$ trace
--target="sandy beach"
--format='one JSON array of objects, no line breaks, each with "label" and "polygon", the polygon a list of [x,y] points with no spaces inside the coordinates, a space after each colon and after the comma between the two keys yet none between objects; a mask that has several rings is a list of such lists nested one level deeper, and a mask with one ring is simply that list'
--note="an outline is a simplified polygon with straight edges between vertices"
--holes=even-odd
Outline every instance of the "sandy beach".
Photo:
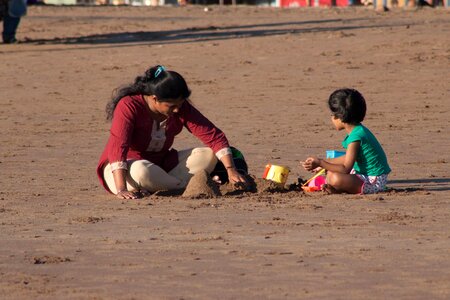
[{"label": "sandy beach", "polygon": [[[363,7],[339,9],[286,9],[212,6],[208,12],[202,6],[170,7],[72,7],[30,6],[28,15],[22,19],[17,36],[20,44],[0,46],[0,246],[0,294],[2,299],[450,299],[450,10],[441,8],[379,12]],[[329,195],[294,191],[245,193],[208,199],[193,199],[157,194],[138,200],[120,200],[104,191],[97,181],[95,167],[108,137],[110,123],[105,120],[105,106],[113,90],[157,63],[183,74],[192,90],[192,103],[225,132],[230,142],[244,153],[251,174],[260,178],[267,163],[285,165],[291,169],[287,183],[312,176],[299,167],[299,161],[310,155],[325,156],[325,150],[340,149],[344,133],[333,129],[326,104],[329,94],[339,87],[354,87],[363,93],[369,106],[365,123],[376,135],[386,151],[391,168],[387,192],[374,195]],[[185,130],[173,145],[177,150],[202,145]]]}]

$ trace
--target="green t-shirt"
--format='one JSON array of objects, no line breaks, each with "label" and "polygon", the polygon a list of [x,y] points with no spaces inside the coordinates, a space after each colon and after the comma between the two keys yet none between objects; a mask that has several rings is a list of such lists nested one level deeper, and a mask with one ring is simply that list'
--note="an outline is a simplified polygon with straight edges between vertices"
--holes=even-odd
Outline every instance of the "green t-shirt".
[{"label": "green t-shirt", "polygon": [[350,143],[360,141],[360,148],[353,168],[357,174],[369,175],[370,176],[377,176],[390,173],[391,170],[388,164],[386,155],[380,144],[371,131],[361,124],[357,124],[354,128],[345,138],[342,143],[343,146],[346,150]]}]

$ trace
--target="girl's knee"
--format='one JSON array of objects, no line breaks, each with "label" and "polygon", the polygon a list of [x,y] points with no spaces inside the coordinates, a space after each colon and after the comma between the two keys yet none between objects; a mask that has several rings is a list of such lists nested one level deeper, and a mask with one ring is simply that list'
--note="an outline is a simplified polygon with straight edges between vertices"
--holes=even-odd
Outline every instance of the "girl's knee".
[{"label": "girl's knee", "polygon": [[328,184],[332,186],[340,185],[339,184],[339,175],[336,173],[328,171],[327,173],[326,182]]},{"label": "girl's knee", "polygon": [[356,175],[351,174],[347,174],[328,172],[327,177],[327,184],[328,184],[334,188],[339,192],[344,192],[354,194],[360,193],[362,182]]}]

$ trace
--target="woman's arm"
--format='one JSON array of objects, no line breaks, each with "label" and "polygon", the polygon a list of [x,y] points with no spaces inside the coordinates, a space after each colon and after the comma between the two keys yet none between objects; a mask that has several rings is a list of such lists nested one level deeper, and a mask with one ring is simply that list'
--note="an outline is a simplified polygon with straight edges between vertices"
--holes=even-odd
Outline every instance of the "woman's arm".
[{"label": "woman's arm", "polygon": [[349,144],[345,155],[332,160],[326,160],[315,157],[310,157],[303,162],[303,167],[307,170],[312,170],[318,167],[321,167],[332,172],[342,173],[349,174],[353,168],[357,156],[360,148],[360,142],[356,141]]},{"label": "woman's arm", "polygon": [[[224,133],[211,122],[189,103],[185,102],[181,110],[180,116],[185,126],[190,132],[213,150],[216,155],[225,149],[230,149],[228,141]],[[226,169],[230,183],[237,185],[243,185],[245,188],[248,184],[247,179],[241,174],[237,170],[234,164],[231,151],[228,151],[229,153],[222,155],[218,155],[218,156]]]},{"label": "woman's arm", "polygon": [[246,177],[245,179],[245,176],[238,172],[234,164],[234,162],[231,154],[225,154],[227,155],[223,155],[220,159],[227,171],[229,182],[236,185],[242,184],[246,188],[248,184]]},{"label": "woman's arm", "polygon": [[113,173],[114,180],[117,191],[117,197],[123,199],[134,199],[138,198],[136,194],[127,190],[126,181],[127,169],[116,169]]},{"label": "woman's arm", "polygon": [[127,191],[126,179],[127,171],[127,155],[134,129],[135,117],[135,110],[134,104],[131,98],[124,98],[117,104],[112,121],[109,140],[107,146],[108,156],[108,160],[111,165],[113,174],[114,181],[117,191],[117,197],[124,199],[133,199],[137,197],[131,192]]},{"label": "woman's arm", "polygon": [[[180,112],[180,117],[184,125],[191,133],[202,141],[206,145],[212,149],[226,168],[230,183],[240,186],[247,187],[248,185],[247,179],[241,174],[237,170],[234,164],[229,144],[225,134],[194,107],[189,102],[185,102]],[[221,153],[224,149],[228,149],[227,153],[222,155],[217,153]]]},{"label": "woman's arm", "polygon": [[182,107],[179,114],[180,119],[183,123],[186,128],[196,137],[206,145],[212,149],[216,154],[223,149],[230,147],[227,139],[224,133],[210,121],[199,111],[189,103],[185,102]]}]

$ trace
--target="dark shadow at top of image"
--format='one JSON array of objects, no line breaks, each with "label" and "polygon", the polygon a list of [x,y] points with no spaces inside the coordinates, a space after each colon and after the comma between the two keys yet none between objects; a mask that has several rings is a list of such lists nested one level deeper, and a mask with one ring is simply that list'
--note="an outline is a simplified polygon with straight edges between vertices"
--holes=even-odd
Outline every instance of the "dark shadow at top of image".
[{"label": "dark shadow at top of image", "polygon": [[[183,29],[160,31],[147,31],[127,32],[87,35],[86,36],[48,39],[29,39],[22,43],[27,44],[50,45],[91,45],[85,49],[106,48],[151,45],[156,45],[192,43],[210,41],[220,41],[232,39],[273,36],[279,35],[309,33],[347,31],[374,28],[401,26],[410,25],[411,24],[367,24],[371,21],[367,20],[366,25],[345,25],[353,21],[360,21],[365,19],[358,18],[356,19],[338,19],[316,20],[296,22],[287,22],[234,26],[228,26],[218,27],[214,26],[202,27],[192,27]],[[296,27],[297,25],[334,23],[336,22],[342,23],[337,26],[320,26],[301,28]],[[72,49],[47,49],[42,51],[63,51]],[[37,49],[28,49],[23,52],[34,51],[40,51]],[[77,47],[76,49],[79,50],[84,48]]]},{"label": "dark shadow at top of image", "polygon": [[[149,16],[105,16],[97,15],[93,16],[89,15],[71,15],[70,16],[52,15],[39,15],[27,16],[27,19],[34,20],[32,19],[41,20],[48,20],[65,22],[69,20],[74,20],[78,22],[86,21],[90,22],[94,17],[96,21],[97,20],[114,20],[118,22],[122,20],[135,21],[144,21],[149,20]],[[155,20],[168,22],[177,21],[190,21],[198,19],[198,18],[186,16],[169,17],[165,16],[157,17],[159,16],[152,16],[151,18],[154,22]]]}]

